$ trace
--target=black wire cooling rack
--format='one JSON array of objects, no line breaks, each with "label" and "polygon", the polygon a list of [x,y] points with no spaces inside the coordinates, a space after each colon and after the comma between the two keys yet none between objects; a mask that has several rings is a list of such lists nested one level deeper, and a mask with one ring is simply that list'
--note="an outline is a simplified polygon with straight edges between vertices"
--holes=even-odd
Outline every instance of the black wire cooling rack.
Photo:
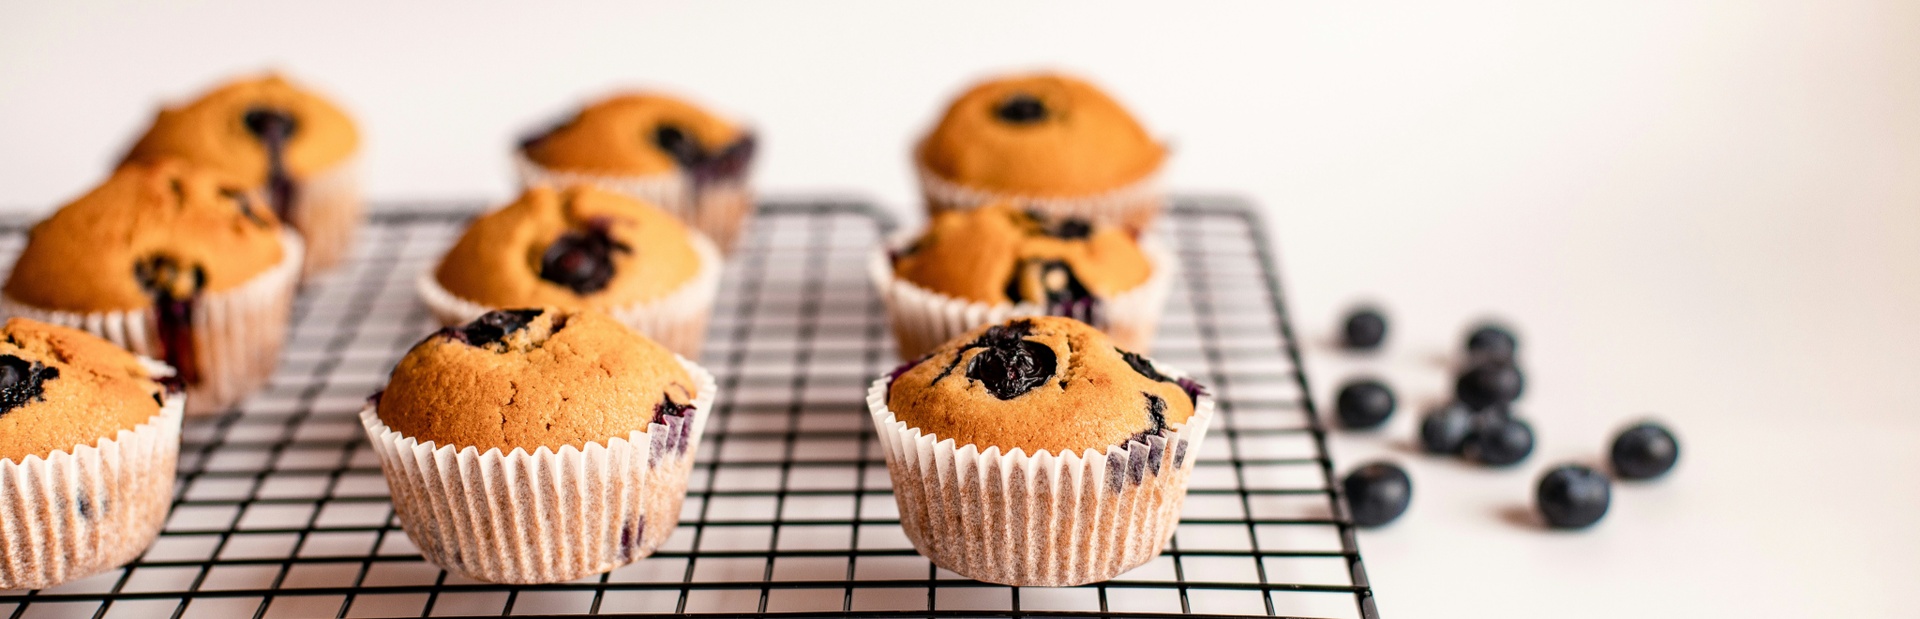
[{"label": "black wire cooling rack", "polygon": [[[1331,466],[1261,224],[1246,204],[1226,198],[1181,198],[1163,225],[1184,267],[1184,288],[1173,295],[1153,355],[1201,378],[1220,399],[1215,429],[1201,448],[1179,529],[1162,556],[1107,583],[1073,588],[1015,588],[981,583],[938,569],[916,553],[900,528],[884,460],[862,402],[867,381],[897,364],[885,315],[865,276],[866,259],[892,223],[882,210],[851,200],[787,201],[766,205],[727,271],[702,362],[718,376],[722,393],[689,487],[682,523],[656,555],[605,575],[545,586],[497,586],[453,576],[422,560],[394,518],[380,469],[355,415],[405,350],[436,326],[414,296],[413,278],[452,242],[477,204],[376,211],[351,261],[303,290],[282,364],[268,387],[225,416],[187,423],[173,513],[157,542],[130,566],[47,590],[0,592],[0,617],[358,617],[673,613],[721,616],[879,616],[986,617],[1147,615],[1377,617],[1363,564],[1331,479]],[[0,234],[0,255],[10,262],[24,240],[17,225]]]}]

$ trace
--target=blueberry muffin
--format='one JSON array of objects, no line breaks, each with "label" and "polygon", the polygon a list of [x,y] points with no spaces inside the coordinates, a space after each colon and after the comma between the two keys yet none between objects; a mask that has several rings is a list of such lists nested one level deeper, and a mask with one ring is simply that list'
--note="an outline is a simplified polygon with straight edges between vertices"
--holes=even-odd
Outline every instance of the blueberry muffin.
[{"label": "blueberry muffin", "polygon": [[416,345],[396,366],[385,391],[371,399],[361,418],[383,462],[396,511],[410,538],[435,564],[479,580],[520,584],[564,581],[605,572],[650,554],[676,527],[702,425],[710,413],[716,388],[711,375],[598,311],[536,308],[492,311],[465,325],[445,328]]},{"label": "blueberry muffin", "polygon": [[0,445],[0,517],[0,531],[10,532],[8,546],[0,552],[0,590],[43,588],[122,565],[140,554],[155,539],[167,516],[172,499],[183,397],[158,378],[164,369],[82,331],[14,317],[0,331]]},{"label": "blueberry muffin", "polygon": [[334,103],[275,74],[231,81],[188,103],[163,109],[125,157],[129,163],[176,157],[249,189],[260,189],[271,211],[302,234],[306,242],[305,266],[309,274],[332,267],[344,257],[362,217],[363,205],[353,160],[359,148],[359,136],[353,121]]},{"label": "blueberry muffin", "polygon": [[663,211],[621,194],[583,185],[560,189],[538,186],[527,189],[515,202],[475,219],[433,270],[419,280],[420,295],[444,325],[461,324],[493,309],[543,306],[604,311],[677,353],[697,357],[718,284],[721,258],[712,243]]},{"label": "blueberry muffin", "polygon": [[517,159],[522,178],[527,185],[550,184],[560,186],[591,183],[656,204],[711,237],[724,250],[730,251],[754,206],[748,176],[757,141],[750,131],[688,102],[658,93],[635,92],[615,95],[587,105],[563,123],[521,140]]},{"label": "blueberry muffin", "polygon": [[981,327],[874,382],[867,401],[886,451],[902,525],[915,546],[935,564],[976,580],[1020,586],[1069,586],[1105,580],[1154,558],[1175,529],[1195,451],[1210,421],[1215,404],[1201,386],[1141,356],[1116,347],[1108,336],[1078,321],[1059,317],[1029,317]]},{"label": "blueberry muffin", "polygon": [[1001,78],[975,85],[952,103],[934,129],[917,145],[915,156],[930,213],[972,208],[1005,199],[1052,216],[1073,216],[1120,224],[1136,231],[1146,228],[1161,210],[1164,200],[1153,182],[1168,153],[1125,108],[1098,88],[1077,78],[1056,74],[1033,74]]},{"label": "blueberry muffin", "polygon": [[285,336],[291,300],[300,270],[301,244],[297,236],[286,231],[256,192],[175,159],[126,164],[99,186],[36,225],[1,290],[0,312],[84,329],[139,354],[159,358],[176,368],[187,389],[189,414],[222,411],[265,382],[275,368]]},{"label": "blueberry muffin", "polygon": [[1072,317],[1100,328],[1129,349],[1145,350],[1151,343],[1170,283],[1173,258],[1150,243],[1144,248],[1133,235],[1116,226],[1075,218],[1050,218],[1000,202],[973,209],[937,213],[926,231],[874,257],[870,274],[888,309],[902,359],[912,359],[968,330],[1015,316],[1046,315]]}]

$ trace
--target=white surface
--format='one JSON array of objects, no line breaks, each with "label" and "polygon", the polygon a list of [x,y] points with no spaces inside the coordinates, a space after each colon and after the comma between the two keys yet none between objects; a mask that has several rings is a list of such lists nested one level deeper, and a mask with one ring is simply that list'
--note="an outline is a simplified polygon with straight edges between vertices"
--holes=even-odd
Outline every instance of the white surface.
[{"label": "white surface", "polygon": [[[753,120],[766,137],[761,180],[775,190],[860,189],[906,211],[913,197],[905,149],[945,99],[977,74],[1009,68],[1058,65],[1096,76],[1178,147],[1168,180],[1176,188],[1243,193],[1268,207],[1300,328],[1324,340],[1344,304],[1365,296],[1383,301],[1394,316],[1391,352],[1371,360],[1312,350],[1313,378],[1323,400],[1349,372],[1386,373],[1410,404],[1444,393],[1443,356],[1470,318],[1494,312],[1519,324],[1530,382],[1524,408],[1542,436],[1535,459],[1498,474],[1407,453],[1414,416],[1403,410],[1384,434],[1336,437],[1341,468],[1384,454],[1408,465],[1417,485],[1414,509],[1397,525],[1360,538],[1384,616],[1897,616],[1903,587],[1919,577],[1920,421],[1906,392],[1920,367],[1920,4],[1901,2],[1629,2],[1582,9],[1480,4],[1217,6],[1171,12],[1064,4],[976,3],[942,9],[882,4],[637,5],[610,9],[475,8],[470,2],[288,6],[209,2],[176,7],[4,3],[0,19],[0,204],[43,210],[85,189],[147,120],[157,99],[183,97],[232,72],[277,65],[343,99],[365,124],[367,187],[377,199],[507,196],[510,139],[582,97],[624,84],[665,84]],[[1685,446],[1681,468],[1665,483],[1617,488],[1613,513],[1592,532],[1548,535],[1512,515],[1528,503],[1534,476],[1551,462],[1598,458],[1612,428],[1652,411],[1678,429]]]}]

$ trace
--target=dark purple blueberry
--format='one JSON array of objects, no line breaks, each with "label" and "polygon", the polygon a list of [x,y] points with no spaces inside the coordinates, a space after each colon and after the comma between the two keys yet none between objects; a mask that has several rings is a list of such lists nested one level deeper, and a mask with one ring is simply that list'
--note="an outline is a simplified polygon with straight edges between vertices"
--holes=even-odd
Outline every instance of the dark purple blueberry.
[{"label": "dark purple blueberry", "polygon": [[1481,361],[1511,361],[1517,349],[1517,340],[1511,331],[1497,324],[1483,323],[1472,330],[1465,343],[1465,350],[1471,358]]},{"label": "dark purple blueberry", "polygon": [[1389,387],[1380,381],[1371,379],[1362,379],[1348,382],[1338,393],[1336,403],[1336,414],[1342,426],[1351,429],[1365,429],[1377,427],[1390,418],[1396,407],[1396,397]]},{"label": "dark purple blueberry", "polygon": [[295,183],[286,169],[285,152],[290,141],[298,129],[297,121],[285,111],[272,108],[260,107],[249,109],[243,117],[243,123],[262,145],[268,157],[268,176],[266,180],[269,201],[276,213],[283,221],[287,220],[297,189]]},{"label": "dark purple blueberry", "polygon": [[1032,95],[1025,93],[1016,93],[1001,101],[994,109],[994,115],[1002,121],[1013,124],[1031,124],[1043,121],[1049,116],[1049,111],[1043,102]]},{"label": "dark purple blueberry", "polygon": [[580,295],[591,294],[602,290],[609,284],[615,273],[613,259],[615,254],[629,252],[630,247],[613,239],[606,222],[595,222],[584,229],[566,232],[548,246],[542,257],[540,278],[564,286]]},{"label": "dark purple blueberry", "polygon": [[716,153],[710,155],[703,161],[686,169],[691,172],[696,189],[715,182],[739,177],[744,174],[757,148],[757,138],[752,134],[746,134],[734,142],[726,146]]},{"label": "dark purple blueberry", "polygon": [[30,402],[42,399],[44,395],[44,383],[59,376],[58,369],[10,355],[0,355],[0,415],[4,415]]},{"label": "dark purple blueberry", "polygon": [[980,381],[991,394],[1002,400],[1008,400],[1022,395],[1043,384],[1053,376],[1057,367],[1057,358],[1050,346],[1021,339],[1010,342],[998,342],[978,353],[968,365],[965,375],[970,379]]},{"label": "dark purple blueberry", "polygon": [[194,315],[198,297],[207,282],[204,268],[196,264],[184,264],[165,254],[155,254],[135,263],[134,277],[143,290],[153,299],[156,337],[159,341],[163,360],[176,370],[178,379],[187,384],[199,384],[199,377],[193,333]]},{"label": "dark purple blueberry", "polygon": [[1146,408],[1149,418],[1148,427],[1130,437],[1129,442],[1146,442],[1148,437],[1161,435],[1167,428],[1165,414],[1167,404],[1165,400],[1154,394],[1147,392],[1141,392],[1146,401]]},{"label": "dark purple blueberry", "polygon": [[1343,325],[1343,346],[1352,350],[1376,350],[1383,342],[1388,330],[1387,318],[1377,309],[1372,307],[1361,307],[1353,310],[1346,318]]},{"label": "dark purple blueberry", "polygon": [[707,162],[708,155],[700,143],[678,126],[670,123],[663,123],[657,126],[652,137],[654,145],[665,152],[684,168],[692,168]]},{"label": "dark purple blueberry", "polygon": [[291,138],[297,129],[297,122],[291,115],[282,110],[264,107],[257,107],[246,110],[243,120],[245,126],[258,140],[284,143]]},{"label": "dark purple blueberry", "polygon": [[1422,420],[1420,432],[1420,441],[1422,449],[1429,453],[1454,455],[1459,454],[1464,443],[1471,432],[1475,421],[1475,413],[1462,404],[1454,402],[1426,414]]},{"label": "dark purple blueberry", "polygon": [[1412,491],[1410,478],[1402,468],[1392,463],[1382,461],[1365,464],[1349,473],[1343,480],[1343,486],[1353,524],[1362,527],[1376,527],[1392,522],[1403,514],[1410,505]]},{"label": "dark purple blueberry", "polygon": [[1206,393],[1205,387],[1189,379],[1182,378],[1176,379],[1157,370],[1150,360],[1141,355],[1115,347],[1115,349],[1135,372],[1154,381],[1172,383],[1178,385],[1186,392],[1191,403],[1197,403],[1197,396]]},{"label": "dark purple blueberry", "polygon": [[1534,434],[1529,424],[1517,418],[1481,415],[1476,417],[1473,427],[1462,446],[1461,453],[1467,460],[1491,466],[1506,466],[1520,462],[1529,456],[1534,446]]},{"label": "dark purple blueberry", "polygon": [[1490,361],[1476,364],[1458,377],[1455,387],[1456,398],[1471,407],[1481,409],[1513,402],[1523,393],[1525,381],[1523,373],[1511,362]]},{"label": "dark purple blueberry", "polygon": [[[488,346],[526,328],[529,323],[544,312],[539,309],[493,310],[464,325],[444,328],[437,335],[448,337],[466,344],[478,347]],[[556,324],[555,331],[562,325]]]},{"label": "dark purple blueberry", "polygon": [[1062,260],[1044,259],[1027,259],[1018,263],[1004,290],[1005,294],[1015,303],[1028,302],[1042,304],[1049,315],[1074,317],[1090,322],[1090,316],[1081,316],[1083,312],[1097,301],[1075,274],[1069,264]]},{"label": "dark purple blueberry", "polygon": [[1028,225],[1042,234],[1052,238],[1064,240],[1081,240],[1090,237],[1093,230],[1092,224],[1086,219],[1071,217],[1051,217],[1037,211],[1029,210],[1023,213]]},{"label": "dark purple blueberry", "polygon": [[1625,480],[1643,480],[1657,478],[1669,472],[1677,462],[1679,448],[1676,437],[1665,427],[1653,422],[1644,422],[1621,431],[1612,444],[1610,461],[1615,474]]},{"label": "dark purple blueberry", "polygon": [[1578,465],[1562,465],[1551,470],[1541,477],[1536,490],[1536,507],[1547,523],[1554,528],[1579,529],[1588,527],[1599,521],[1607,513],[1610,503],[1610,482],[1607,477],[1587,467]]}]

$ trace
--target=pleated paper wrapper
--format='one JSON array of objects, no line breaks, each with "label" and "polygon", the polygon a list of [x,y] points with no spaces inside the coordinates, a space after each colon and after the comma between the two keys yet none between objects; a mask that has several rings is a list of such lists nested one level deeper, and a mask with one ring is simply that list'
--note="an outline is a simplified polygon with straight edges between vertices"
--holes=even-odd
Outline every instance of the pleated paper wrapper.
[{"label": "pleated paper wrapper", "polygon": [[515,584],[558,583],[609,571],[652,554],[677,525],[695,455],[718,390],[712,374],[681,357],[680,361],[698,384],[691,417],[674,416],[629,435],[575,447],[477,451],[415,440],[389,428],[378,417],[376,404],[370,404],[360,413],[363,424],[382,463],[395,511],[408,536],[428,560],[451,571],[482,581]]},{"label": "pleated paper wrapper", "polygon": [[[302,268],[304,242],[296,232],[282,228],[283,260],[232,290],[203,293],[195,302],[191,325],[198,380],[186,386],[188,416],[221,413],[264,384],[275,370],[287,335],[290,311]],[[0,314],[28,318],[87,331],[136,354],[163,360],[166,356],[157,329],[157,319],[153,309],[82,313],[38,308],[0,296]]]},{"label": "pleated paper wrapper", "polygon": [[[688,282],[666,296],[650,301],[608,310],[608,314],[618,321],[650,338],[676,353],[689,358],[698,358],[704,342],[707,324],[718,293],[723,267],[718,248],[702,234],[696,233],[689,236],[700,261],[700,268]],[[416,278],[416,291],[438,321],[447,326],[464,324],[490,311],[509,308],[493,308],[464,299],[445,289],[433,274],[438,266],[430,266]]]},{"label": "pleated paper wrapper", "polygon": [[[989,303],[962,299],[927,289],[896,276],[890,249],[881,248],[869,259],[869,276],[885,306],[902,361],[915,359],[949,341],[983,325],[1000,323],[1010,318],[1048,314],[1044,306],[1032,302],[1012,303]],[[1070,315],[1108,334],[1121,349],[1145,354],[1149,352],[1173,282],[1177,280],[1178,260],[1153,238],[1144,238],[1140,245],[1152,268],[1147,280],[1135,288],[1101,300],[1097,315]],[[905,247],[913,238],[902,234],[889,243],[892,248]]]},{"label": "pleated paper wrapper", "polygon": [[300,232],[306,243],[303,277],[309,277],[337,266],[351,249],[353,240],[363,219],[364,205],[356,160],[348,160],[299,183],[293,206],[289,210],[288,224]]},{"label": "pleated paper wrapper", "polygon": [[1132,184],[1102,193],[1087,196],[1057,197],[1021,195],[967,186],[943,177],[922,165],[916,165],[917,174],[930,216],[951,210],[966,210],[1007,200],[1023,210],[1032,210],[1054,218],[1070,217],[1120,226],[1135,232],[1143,232],[1150,229],[1166,206],[1167,200],[1161,187],[1157,171]]},{"label": "pleated paper wrapper", "polygon": [[92,444],[19,460],[0,460],[0,590],[45,588],[123,565],[137,557],[154,541],[166,520],[172,502],[185,395],[176,393],[168,395],[160,411],[143,423]]},{"label": "pleated paper wrapper", "polygon": [[631,175],[555,170],[540,165],[516,150],[514,157],[515,168],[524,187],[543,185],[561,188],[579,185],[589,185],[634,197],[669,212],[691,227],[709,235],[723,252],[732,253],[756,206],[753,192],[748,180],[751,166],[737,175],[719,179],[697,186],[689,174],[678,170],[648,175]]},{"label": "pleated paper wrapper", "polygon": [[922,432],[896,419],[887,406],[890,376],[873,382],[867,402],[885,452],[903,529],[918,551],[940,567],[979,581],[1018,586],[1072,586],[1108,580],[1159,555],[1177,526],[1191,471],[1216,406],[1210,395],[1199,395],[1193,417],[1155,437],[1105,449],[1055,455],[1042,450],[1033,455],[991,447],[985,450]]}]

